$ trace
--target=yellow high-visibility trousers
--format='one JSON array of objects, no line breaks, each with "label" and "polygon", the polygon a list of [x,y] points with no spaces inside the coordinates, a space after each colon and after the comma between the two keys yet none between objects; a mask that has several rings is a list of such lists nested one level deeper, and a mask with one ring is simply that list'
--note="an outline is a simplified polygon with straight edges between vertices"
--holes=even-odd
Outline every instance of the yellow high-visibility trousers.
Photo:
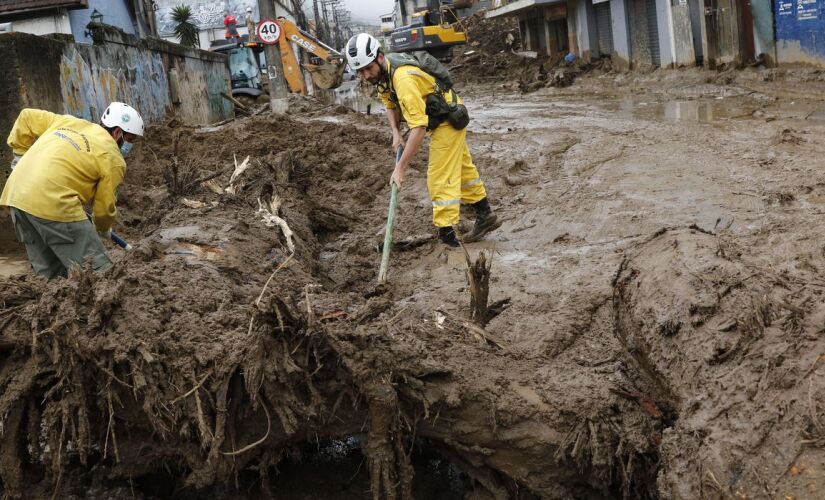
[{"label": "yellow high-visibility trousers", "polygon": [[476,203],[486,197],[486,190],[472,159],[466,140],[466,129],[458,130],[445,123],[435,129],[431,134],[429,152],[429,160],[427,176],[428,190],[432,201],[434,226],[443,227],[458,225],[460,217],[460,205]]}]

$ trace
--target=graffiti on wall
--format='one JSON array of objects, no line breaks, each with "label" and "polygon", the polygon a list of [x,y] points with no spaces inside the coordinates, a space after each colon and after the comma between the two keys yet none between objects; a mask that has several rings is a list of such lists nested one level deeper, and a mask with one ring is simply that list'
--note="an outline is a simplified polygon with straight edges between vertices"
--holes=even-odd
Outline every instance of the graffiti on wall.
[{"label": "graffiti on wall", "polygon": [[228,10],[231,14],[237,18],[239,25],[243,25],[246,8],[251,6],[254,19],[260,19],[256,0],[191,0],[187,1],[175,0],[161,0],[156,2],[158,6],[156,13],[159,33],[164,37],[170,35],[174,32],[175,24],[172,18],[172,11],[174,7],[183,4],[189,6],[192,13],[193,21],[200,29],[217,28],[223,27],[224,12]]},{"label": "graffiti on wall", "polygon": [[125,102],[138,109],[146,121],[150,123],[162,119],[165,115],[170,102],[168,90],[169,86],[161,57],[157,53],[132,49],[109,59],[106,52],[95,53],[91,64],[72,46],[68,46],[61,59],[60,68],[61,91],[63,99],[64,113],[80,117],[92,121],[97,121],[102,112],[111,101]]}]

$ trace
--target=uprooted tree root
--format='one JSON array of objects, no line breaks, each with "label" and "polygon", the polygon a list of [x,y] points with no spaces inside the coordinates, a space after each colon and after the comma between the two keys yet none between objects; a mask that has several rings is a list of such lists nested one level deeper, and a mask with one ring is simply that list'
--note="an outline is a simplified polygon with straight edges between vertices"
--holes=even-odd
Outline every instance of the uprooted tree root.
[{"label": "uprooted tree root", "polygon": [[[139,477],[168,462],[186,471],[184,485],[198,490],[219,482],[230,482],[234,472],[266,457],[276,443],[308,439],[312,433],[334,435],[358,432],[365,418],[351,410],[358,396],[350,378],[337,367],[333,347],[325,339],[322,329],[309,329],[306,316],[276,295],[268,293],[253,312],[247,333],[232,341],[221,357],[203,366],[190,356],[170,356],[176,349],[188,347],[175,344],[174,339],[161,339],[155,344],[138,343],[125,350],[113,344],[110,314],[118,305],[119,291],[94,292],[101,284],[96,276],[86,271],[52,289],[33,308],[32,336],[5,338],[3,346],[4,388],[0,409],[4,417],[2,449],[3,461],[0,471],[6,496],[23,496],[35,471],[26,469],[41,460],[48,465],[43,479],[57,492],[65,468],[107,463],[116,477]],[[392,437],[397,412],[391,386],[388,391],[366,390],[371,426],[368,454],[386,492],[409,473],[395,472],[395,454],[387,455],[386,444],[401,441]],[[20,327],[27,326],[19,315],[15,321]],[[172,357],[177,364],[170,366],[165,362]]]},{"label": "uprooted tree root", "polygon": [[[563,414],[581,410],[572,406],[559,412],[544,405],[541,412],[519,406],[517,394],[500,394],[498,403],[482,397],[467,376],[473,365],[446,366],[418,353],[430,326],[404,326],[405,342],[393,346],[389,337],[375,330],[375,316],[393,305],[389,302],[369,301],[347,321],[322,321],[315,311],[331,300],[294,281],[308,278],[286,258],[247,303],[222,303],[215,312],[181,311],[184,303],[199,308],[198,297],[208,290],[187,287],[153,288],[141,282],[170,264],[166,258],[138,253],[103,275],[78,270],[70,279],[51,284],[23,281],[4,328],[1,412],[4,417],[1,475],[6,496],[22,497],[31,483],[57,495],[69,476],[76,478],[79,471],[106,470],[108,479],[137,479],[171,467],[179,476],[179,486],[198,491],[219,484],[231,484],[239,471],[254,468],[265,479],[291,444],[357,434],[366,428],[365,454],[374,498],[411,498],[413,472],[409,456],[418,439],[438,444],[481,488],[497,498],[516,487],[543,493],[564,482],[603,491],[624,481],[628,490],[639,473],[640,453],[606,415],[595,415],[583,425],[569,421]],[[499,346],[442,339],[454,348],[480,356],[486,368],[511,378]],[[202,271],[215,281],[203,280],[215,294],[222,275],[214,269]],[[536,424],[559,430],[526,440]],[[539,463],[558,464],[553,470],[532,470]],[[512,414],[500,408],[512,402]]]}]

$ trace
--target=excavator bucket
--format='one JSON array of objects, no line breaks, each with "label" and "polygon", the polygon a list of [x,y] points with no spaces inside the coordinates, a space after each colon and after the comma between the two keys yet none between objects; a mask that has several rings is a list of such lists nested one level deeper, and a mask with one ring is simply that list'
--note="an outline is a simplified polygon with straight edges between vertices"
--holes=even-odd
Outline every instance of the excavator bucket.
[{"label": "excavator bucket", "polygon": [[337,65],[329,63],[317,65],[306,63],[302,65],[309,72],[313,82],[318,88],[325,89],[330,89],[339,87],[343,81],[343,75],[345,68],[344,64]]}]

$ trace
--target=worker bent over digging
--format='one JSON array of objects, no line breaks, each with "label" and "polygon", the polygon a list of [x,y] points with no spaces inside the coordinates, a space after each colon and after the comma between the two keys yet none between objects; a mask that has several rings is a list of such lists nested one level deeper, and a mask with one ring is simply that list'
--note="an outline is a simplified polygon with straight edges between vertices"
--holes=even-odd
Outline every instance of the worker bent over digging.
[{"label": "worker bent over digging", "polygon": [[[17,238],[25,245],[28,257],[35,272],[50,279],[60,276],[66,277],[71,266],[76,263],[81,265],[88,256],[94,270],[101,270],[112,266],[99,237],[110,238],[112,225],[116,217],[116,194],[127,167],[124,160],[136,138],[143,135],[144,127],[142,118],[135,109],[123,103],[113,102],[103,113],[99,125],[69,115],[59,115],[43,110],[25,109],[20,113],[8,138],[8,144],[13,150],[12,171],[0,197],[0,205],[9,206]],[[83,207],[93,200],[93,226]]]},{"label": "worker bent over digging", "polygon": [[[461,203],[473,205],[476,218],[472,232],[464,241],[475,241],[501,225],[492,213],[484,185],[474,164],[466,140],[466,126],[469,120],[465,107],[452,88],[452,83],[447,70],[431,56],[423,52],[408,54],[383,53],[377,40],[369,34],[362,33],[351,38],[345,47],[349,65],[356,70],[361,78],[378,86],[379,94],[384,102],[393,136],[393,150],[402,145],[405,149],[392,174],[391,181],[401,186],[410,163],[417,153],[428,131],[431,135],[427,181],[433,208],[433,220],[441,240],[453,248],[459,245],[454,228],[459,223]],[[411,131],[407,140],[403,140],[399,127],[402,116]]]}]

